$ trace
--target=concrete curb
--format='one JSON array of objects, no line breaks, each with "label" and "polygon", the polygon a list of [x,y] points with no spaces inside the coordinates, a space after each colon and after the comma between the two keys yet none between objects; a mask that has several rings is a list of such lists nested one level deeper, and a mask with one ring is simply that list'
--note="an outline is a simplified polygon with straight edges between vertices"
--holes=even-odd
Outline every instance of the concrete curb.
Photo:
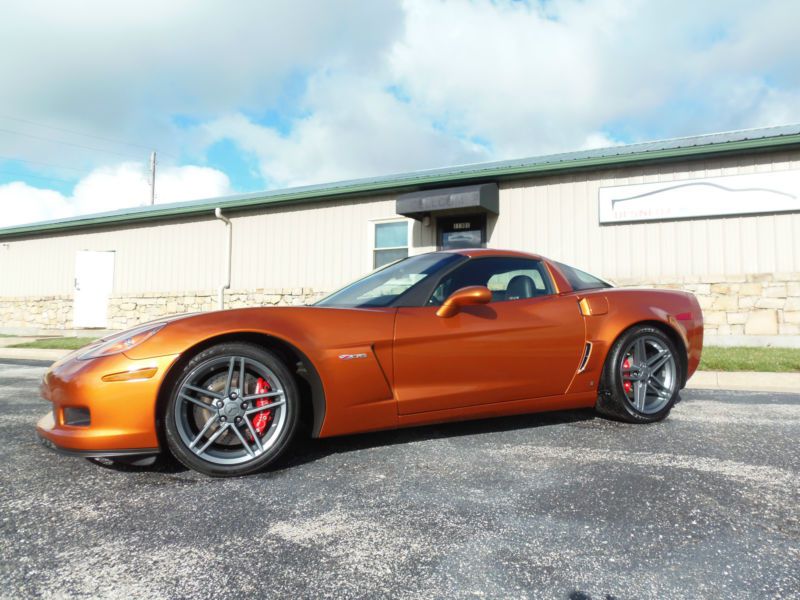
[{"label": "concrete curb", "polygon": [[23,337],[16,336],[12,337],[0,337],[0,348],[4,348],[22,343],[30,342],[35,341],[40,338],[32,337]]},{"label": "concrete curb", "polygon": [[72,352],[71,350],[51,349],[23,348],[9,348],[0,348],[0,359],[46,360],[55,361]]},{"label": "concrete curb", "polygon": [[730,390],[763,391],[794,393],[800,393],[800,373],[737,372],[727,372],[697,371],[687,383],[687,389],[707,389]]}]

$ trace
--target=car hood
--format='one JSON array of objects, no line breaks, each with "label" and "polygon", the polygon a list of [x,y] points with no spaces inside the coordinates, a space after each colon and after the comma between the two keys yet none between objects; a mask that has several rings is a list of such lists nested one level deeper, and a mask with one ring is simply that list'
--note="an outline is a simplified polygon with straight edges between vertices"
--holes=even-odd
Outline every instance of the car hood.
[{"label": "car hood", "polygon": [[299,346],[304,345],[304,340],[338,332],[346,332],[363,325],[365,317],[372,324],[373,317],[381,321],[379,312],[387,316],[396,310],[392,308],[340,308],[316,306],[268,306],[231,309],[174,316],[151,323],[167,323],[158,333],[126,353],[130,357],[136,359],[183,353],[186,349],[211,338],[240,333],[254,333],[274,336]]}]

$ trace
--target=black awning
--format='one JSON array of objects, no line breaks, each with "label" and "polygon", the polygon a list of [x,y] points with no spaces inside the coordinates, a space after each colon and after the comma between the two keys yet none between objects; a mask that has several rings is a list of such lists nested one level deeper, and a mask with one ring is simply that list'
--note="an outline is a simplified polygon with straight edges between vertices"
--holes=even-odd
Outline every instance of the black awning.
[{"label": "black awning", "polygon": [[420,220],[426,215],[457,209],[465,210],[469,209],[473,212],[490,212],[499,215],[499,198],[498,187],[496,183],[488,183],[478,185],[459,187],[435,189],[399,195],[396,202],[396,214]]}]

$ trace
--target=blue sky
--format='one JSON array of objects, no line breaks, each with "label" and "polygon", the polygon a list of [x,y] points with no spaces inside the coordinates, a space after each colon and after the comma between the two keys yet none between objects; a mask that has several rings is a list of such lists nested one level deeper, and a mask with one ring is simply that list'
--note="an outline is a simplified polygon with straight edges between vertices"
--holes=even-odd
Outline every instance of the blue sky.
[{"label": "blue sky", "polygon": [[0,70],[5,76],[0,108],[0,226],[140,205],[148,201],[147,162],[150,148],[159,151],[156,202],[172,202],[230,194],[719,131],[800,122],[800,64],[795,27],[800,20],[800,4],[792,0],[741,1],[583,0],[514,1],[348,0],[324,3],[296,0],[222,2],[178,0],[167,3],[88,0],[80,12],[69,4],[33,0],[8,6],[0,23]]}]

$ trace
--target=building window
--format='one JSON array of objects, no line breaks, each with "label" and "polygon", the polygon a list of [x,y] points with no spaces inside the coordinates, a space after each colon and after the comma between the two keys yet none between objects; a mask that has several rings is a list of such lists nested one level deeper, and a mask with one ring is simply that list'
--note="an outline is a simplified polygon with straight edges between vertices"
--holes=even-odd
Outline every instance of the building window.
[{"label": "building window", "polygon": [[374,232],[373,268],[377,268],[400,259],[408,256],[408,222],[404,220],[391,222],[375,223]]}]

